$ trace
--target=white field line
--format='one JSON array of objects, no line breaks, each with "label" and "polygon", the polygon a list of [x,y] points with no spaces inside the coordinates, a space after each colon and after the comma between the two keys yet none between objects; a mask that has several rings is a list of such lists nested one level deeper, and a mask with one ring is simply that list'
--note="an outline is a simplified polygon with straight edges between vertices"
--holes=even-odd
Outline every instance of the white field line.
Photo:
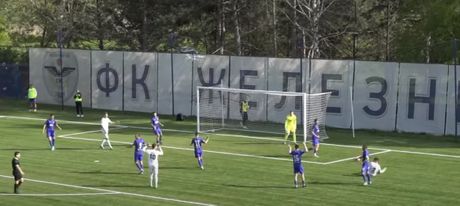
[{"label": "white field line", "polygon": [[[390,151],[394,152],[410,154],[431,156],[440,157],[456,158],[460,159],[460,155],[453,155],[434,153],[424,152],[420,152],[404,150],[392,150]],[[228,136],[245,138],[250,139],[257,139],[275,141],[283,141],[285,140],[265,137],[253,137],[244,135],[222,134],[212,134],[218,136]],[[347,148],[361,148],[361,146],[355,145],[345,145],[325,143],[320,144],[324,145]],[[46,119],[15,116],[2,116],[5,118],[19,119],[34,120],[39,120],[43,121]],[[60,120],[60,122],[65,122],[75,124],[100,125],[99,123],[94,123],[74,121]],[[146,127],[131,126],[119,125],[114,125],[115,127],[117,126],[121,128],[147,129],[151,129],[152,128]],[[194,133],[194,131],[181,130],[171,129],[161,129],[165,131],[170,131],[182,133]],[[375,150],[385,151],[390,149],[369,147],[368,149]]]},{"label": "white field line", "polygon": [[[323,163],[326,165],[342,162],[356,159],[356,155],[355,157],[353,157],[337,160]],[[378,154],[389,153],[387,152],[392,152],[392,150],[385,150],[383,151],[378,152],[374,153],[371,153],[370,156],[374,156]]]},{"label": "white field line", "polygon": [[[57,136],[62,138],[63,137],[78,135],[84,134],[95,133],[101,132],[101,130],[91,130],[89,131],[68,134],[62,135]],[[116,128],[111,128],[110,131],[120,129],[124,129],[123,127],[120,127]]]},{"label": "white field line", "polygon": [[[217,151],[207,150],[203,150],[204,152],[208,152],[210,153],[228,155],[244,157],[249,157],[262,159],[266,159],[284,161],[292,161],[291,159],[285,158],[270,157],[254,155],[247,154],[235,153]],[[69,136],[62,137],[64,136],[57,136],[64,139],[82,140],[85,141],[89,141],[100,142],[100,140],[88,138],[83,138],[67,135]],[[193,149],[191,148],[187,148],[168,146],[163,146],[161,147],[166,148],[180,150],[193,151]],[[307,163],[323,165],[326,163],[312,161],[308,161],[302,160],[302,162]],[[111,140],[112,143],[128,144],[132,144],[131,142],[115,141]]]},{"label": "white field line", "polygon": [[[181,203],[194,205],[213,206],[215,206],[213,204],[203,203],[198,202],[181,200],[172,198],[167,198],[158,196],[146,195],[134,193],[124,192],[112,190],[98,188],[81,186],[75,185],[52,182],[47,181],[24,178],[24,179],[28,181],[47,184],[54,185],[62,186],[72,188],[84,189],[89,190],[104,192],[114,194],[126,195],[131,196],[141,197],[145,198],[161,200],[166,201]],[[0,175],[0,177],[12,179],[13,177],[10,176]]]},{"label": "white field line", "polygon": [[120,193],[106,192],[108,193],[74,193],[64,194],[66,193],[60,194],[48,194],[44,193],[34,194],[0,194],[0,196],[25,196],[40,197],[44,197],[61,196],[89,196],[106,195],[120,195]]}]

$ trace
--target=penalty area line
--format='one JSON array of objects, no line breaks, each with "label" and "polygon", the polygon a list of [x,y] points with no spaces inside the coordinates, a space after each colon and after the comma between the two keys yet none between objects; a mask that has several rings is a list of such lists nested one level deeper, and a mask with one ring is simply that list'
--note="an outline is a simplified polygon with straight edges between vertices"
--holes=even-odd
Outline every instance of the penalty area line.
[{"label": "penalty area line", "polygon": [[[101,132],[101,130],[92,130],[88,131],[75,133],[71,133],[57,136],[63,138],[69,136],[79,135],[84,134],[94,133]],[[122,129],[128,128],[126,127],[117,127],[115,128],[111,128],[110,131]]]},{"label": "penalty area line", "polygon": [[[32,182],[54,185],[62,186],[72,188],[84,189],[89,190],[98,191],[106,193],[116,194],[123,195],[141,197],[145,198],[161,200],[166,201],[180,203],[194,205],[210,206],[214,206],[213,204],[203,203],[199,202],[189,201],[172,198],[160,197],[161,196],[146,195],[134,193],[125,192],[112,190],[98,188],[82,186],[68,184],[38,180],[34,179],[24,178],[26,180]],[[11,179],[13,179],[14,178],[10,176],[0,175],[0,177]]]},{"label": "penalty area line", "polygon": [[[227,155],[243,157],[247,157],[263,159],[275,160],[284,161],[292,161],[292,159],[284,158],[271,157],[255,155],[247,154],[235,153],[218,151],[206,150],[202,150],[205,152],[217,154]],[[76,140],[89,141],[100,142],[100,140],[88,138],[83,138],[72,136],[74,137],[66,136],[67,137],[57,136],[64,139],[71,139]],[[189,148],[176,147],[172,146],[161,146],[164,148],[173,149],[178,150],[193,151],[193,149]],[[307,163],[323,165],[326,164],[322,162],[310,161],[302,160],[302,162]],[[128,144],[132,144],[129,142],[117,141],[111,140],[112,143]]]},{"label": "penalty area line", "polygon": [[[419,152],[415,151],[403,150],[391,149],[391,151],[401,153],[417,155],[424,156],[429,156],[440,157],[453,158],[460,159],[460,155],[455,155],[443,154],[427,152]],[[272,140],[273,141],[284,141],[284,140],[265,137],[254,137],[245,135],[227,134],[221,134],[217,133],[212,135],[221,136],[229,136],[250,139]],[[38,118],[27,117],[17,116],[9,116],[5,115],[1,117],[6,119],[10,118],[13,119],[36,120],[44,121],[46,119]],[[338,147],[349,148],[360,148],[363,146],[353,145],[346,145],[327,143],[320,143],[323,145]],[[73,124],[100,125],[100,123],[95,123],[75,121],[65,120],[61,120],[59,121]],[[134,129],[152,129],[148,127],[131,126],[121,125],[114,125],[114,127]],[[166,129],[161,130],[182,133],[188,133],[193,134],[194,132],[190,130]],[[389,150],[384,148],[369,147],[368,149],[384,151]]]},{"label": "penalty area line", "polygon": [[[323,163],[326,165],[328,165],[341,162],[347,161],[351,160],[356,159],[356,155],[355,157],[346,158],[338,160],[327,162]],[[376,153],[371,153],[370,156],[374,156],[378,154],[389,153],[387,152],[392,152],[392,150],[384,150],[386,151],[374,152]]]}]

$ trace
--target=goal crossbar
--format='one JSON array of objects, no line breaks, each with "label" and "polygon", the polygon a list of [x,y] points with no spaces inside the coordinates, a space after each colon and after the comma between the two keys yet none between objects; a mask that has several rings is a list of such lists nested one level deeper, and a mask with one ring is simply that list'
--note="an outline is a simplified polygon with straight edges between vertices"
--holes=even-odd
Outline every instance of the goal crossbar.
[{"label": "goal crossbar", "polygon": [[[280,135],[284,133],[284,117],[291,111],[295,111],[299,116],[296,123],[301,124],[301,135],[306,142],[307,136],[311,136],[311,130],[315,119],[321,122],[321,133],[325,135],[320,138],[327,138],[325,131],[325,114],[328,100],[330,96],[331,92],[309,94],[304,92],[298,92],[276,91],[215,87],[197,86],[196,91],[197,132],[212,132],[224,130],[235,131],[260,132]],[[253,102],[255,107],[251,107],[248,112],[244,116],[241,110],[241,103],[243,99],[250,102]],[[288,100],[280,97],[284,97],[297,98]],[[218,92],[217,94],[205,93],[206,91],[211,92]],[[241,120],[246,118],[246,122],[252,125],[244,125],[245,120]],[[281,108],[279,104],[284,105]],[[300,108],[300,101],[302,102]]]}]

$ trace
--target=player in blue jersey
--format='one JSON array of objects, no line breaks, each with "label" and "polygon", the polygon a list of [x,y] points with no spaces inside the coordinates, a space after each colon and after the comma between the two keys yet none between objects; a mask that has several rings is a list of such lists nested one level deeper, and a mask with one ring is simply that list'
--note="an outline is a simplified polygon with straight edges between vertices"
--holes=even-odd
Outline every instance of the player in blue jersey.
[{"label": "player in blue jersey", "polygon": [[204,169],[202,155],[203,155],[202,144],[207,144],[209,140],[209,138],[203,139],[201,136],[200,137],[198,132],[195,132],[195,137],[192,139],[191,144],[192,145],[194,146],[194,153],[196,158],[197,158],[199,166],[202,170]]},{"label": "player in blue jersey", "polygon": [[298,176],[300,175],[302,179],[302,187],[306,187],[305,177],[304,174],[304,170],[301,159],[302,155],[308,150],[305,142],[303,143],[304,149],[305,150],[300,150],[298,144],[295,144],[294,148],[296,148],[293,151],[291,145],[288,145],[289,149],[289,153],[292,157],[293,161],[294,177],[294,182],[295,188],[298,188]]},{"label": "player in blue jersey", "polygon": [[370,154],[367,148],[367,145],[364,144],[362,147],[362,154],[356,158],[356,160],[361,161],[362,161],[361,174],[363,178],[364,182],[363,185],[366,186],[371,184],[372,183],[371,179],[370,168],[369,158]]},{"label": "player in blue jersey", "polygon": [[163,134],[162,133],[161,126],[164,126],[160,121],[158,116],[156,112],[153,112],[153,115],[151,119],[151,124],[153,131],[153,133],[157,136],[156,141],[156,143],[161,145],[162,143],[162,138]]},{"label": "player in blue jersey", "polygon": [[316,118],[315,120],[314,118],[314,122],[312,128],[312,141],[313,153],[315,157],[319,157],[318,154],[320,142],[320,133],[319,135],[320,130],[319,125]]},{"label": "player in blue jersey", "polygon": [[55,149],[55,128],[62,130],[62,129],[58,124],[53,114],[50,114],[49,119],[45,120],[42,132],[44,134],[46,129],[46,137],[48,138],[50,147],[53,152]]},{"label": "player in blue jersey", "polygon": [[145,141],[144,140],[140,135],[141,134],[136,134],[135,137],[135,139],[132,144],[131,147],[133,146],[135,147],[134,154],[134,161],[137,168],[138,168],[139,174],[143,174],[144,170],[143,161],[143,149],[146,145]]}]

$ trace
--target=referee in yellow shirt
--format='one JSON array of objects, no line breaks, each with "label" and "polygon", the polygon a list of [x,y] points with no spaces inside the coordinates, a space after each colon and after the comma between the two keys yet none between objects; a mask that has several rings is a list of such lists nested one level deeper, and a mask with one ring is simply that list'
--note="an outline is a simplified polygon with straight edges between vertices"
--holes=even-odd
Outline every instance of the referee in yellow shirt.
[{"label": "referee in yellow shirt", "polygon": [[285,133],[284,144],[286,144],[288,137],[292,132],[293,142],[296,143],[296,132],[297,122],[297,118],[293,111],[289,111],[291,112],[286,116],[285,125]]},{"label": "referee in yellow shirt", "polygon": [[77,117],[84,117],[82,106],[82,96],[79,90],[77,90],[75,95],[74,96],[74,101],[75,101]]},{"label": "referee in yellow shirt", "polygon": [[241,103],[240,108],[240,112],[242,116],[242,120],[241,125],[243,128],[247,129],[248,112],[250,107],[249,108],[249,104],[247,100],[243,100]]},{"label": "referee in yellow shirt", "polygon": [[33,111],[36,112],[37,110],[37,105],[36,101],[37,95],[38,97],[37,91],[33,85],[31,84],[30,83],[28,90],[28,95],[29,107],[29,111]]}]

